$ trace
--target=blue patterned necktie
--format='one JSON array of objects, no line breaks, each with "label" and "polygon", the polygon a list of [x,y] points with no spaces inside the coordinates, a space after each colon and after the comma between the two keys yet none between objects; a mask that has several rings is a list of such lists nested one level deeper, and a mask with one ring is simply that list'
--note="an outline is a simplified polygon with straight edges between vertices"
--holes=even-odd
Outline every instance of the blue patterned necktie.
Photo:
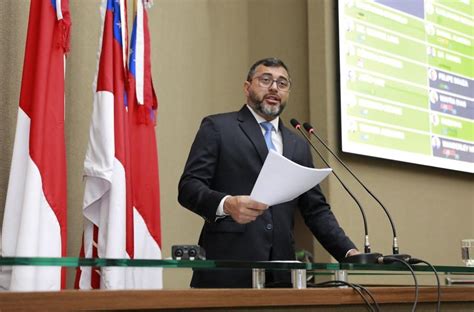
[{"label": "blue patterned necktie", "polygon": [[264,128],[265,132],[264,136],[265,140],[268,150],[272,150],[276,151],[276,149],[272,141],[272,133],[273,127],[272,123],[267,121],[268,122],[263,122],[259,124]]}]

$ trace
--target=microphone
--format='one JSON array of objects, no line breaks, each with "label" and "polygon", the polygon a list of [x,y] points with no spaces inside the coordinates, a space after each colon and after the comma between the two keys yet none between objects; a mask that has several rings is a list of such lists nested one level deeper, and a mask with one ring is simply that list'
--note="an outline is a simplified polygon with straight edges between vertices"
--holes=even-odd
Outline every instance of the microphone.
[{"label": "microphone", "polygon": [[305,122],[303,126],[307,132],[311,135],[315,136],[318,140],[337,160],[352,176],[363,188],[382,208],[386,215],[390,223],[392,230],[393,236],[393,240],[392,249],[393,255],[387,256],[385,257],[397,258],[405,260],[411,256],[404,254],[399,254],[398,240],[394,223],[387,209],[381,202],[366,186],[348,167],[329,147],[315,132],[313,127],[309,123]]},{"label": "microphone", "polygon": [[[343,182],[339,177],[334,170],[332,172],[342,186],[350,196],[356,203],[361,213],[363,221],[365,237],[364,238],[364,253],[359,254],[347,257],[340,262],[349,263],[359,263],[368,264],[377,263],[378,259],[383,255],[380,253],[371,253],[371,246],[370,248],[367,220],[364,209],[360,203],[354,195]],[[295,119],[291,119],[290,122],[293,127],[298,130],[325,164],[328,167],[330,167],[328,163],[321,154],[311,141],[301,129],[301,124]]]}]

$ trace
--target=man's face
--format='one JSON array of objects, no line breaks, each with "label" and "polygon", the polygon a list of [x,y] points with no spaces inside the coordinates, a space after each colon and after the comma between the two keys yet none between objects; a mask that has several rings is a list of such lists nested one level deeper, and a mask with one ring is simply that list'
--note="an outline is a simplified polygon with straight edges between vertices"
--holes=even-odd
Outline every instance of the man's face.
[{"label": "man's face", "polygon": [[[247,98],[247,104],[255,110],[262,117],[269,121],[280,115],[287,103],[289,96],[289,75],[283,67],[267,67],[263,65],[259,65],[256,69],[251,81],[246,81],[244,84],[244,92]],[[285,87],[285,83],[288,83],[287,87]]]}]

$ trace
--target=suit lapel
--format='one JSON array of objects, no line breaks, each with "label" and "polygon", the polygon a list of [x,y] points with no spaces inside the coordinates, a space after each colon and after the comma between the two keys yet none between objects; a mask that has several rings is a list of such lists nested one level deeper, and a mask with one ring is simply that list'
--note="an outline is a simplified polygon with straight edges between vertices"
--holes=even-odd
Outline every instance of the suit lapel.
[{"label": "suit lapel", "polygon": [[[261,159],[263,164],[267,156],[268,151],[262,132],[259,126],[254,117],[245,104],[242,109],[238,113],[239,126],[253,144]],[[283,124],[283,123],[280,117],[279,123],[279,127],[282,135],[283,147],[283,156],[289,159],[292,159],[294,152],[296,144],[295,138],[293,133],[287,128]]]},{"label": "suit lapel", "polygon": [[292,132],[287,128],[284,125],[280,117],[279,123],[279,127],[282,135],[283,147],[283,156],[284,156],[289,159],[292,159],[294,152],[296,144],[296,142]]},{"label": "suit lapel", "polygon": [[263,136],[260,127],[252,114],[246,106],[246,105],[239,111],[238,115],[239,125],[242,130],[253,144],[261,159],[263,163],[267,156],[268,150]]}]

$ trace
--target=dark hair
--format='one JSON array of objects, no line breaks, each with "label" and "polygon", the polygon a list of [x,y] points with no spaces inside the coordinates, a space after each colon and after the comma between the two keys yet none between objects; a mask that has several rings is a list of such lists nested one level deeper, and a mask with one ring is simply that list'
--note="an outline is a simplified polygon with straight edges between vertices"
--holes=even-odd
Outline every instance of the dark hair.
[{"label": "dark hair", "polygon": [[247,77],[247,81],[251,81],[252,78],[255,73],[256,69],[259,65],[263,65],[267,67],[282,67],[287,71],[289,76],[289,71],[287,67],[282,60],[272,57],[274,58],[268,58],[262,59],[254,63],[251,67],[248,73]]}]

